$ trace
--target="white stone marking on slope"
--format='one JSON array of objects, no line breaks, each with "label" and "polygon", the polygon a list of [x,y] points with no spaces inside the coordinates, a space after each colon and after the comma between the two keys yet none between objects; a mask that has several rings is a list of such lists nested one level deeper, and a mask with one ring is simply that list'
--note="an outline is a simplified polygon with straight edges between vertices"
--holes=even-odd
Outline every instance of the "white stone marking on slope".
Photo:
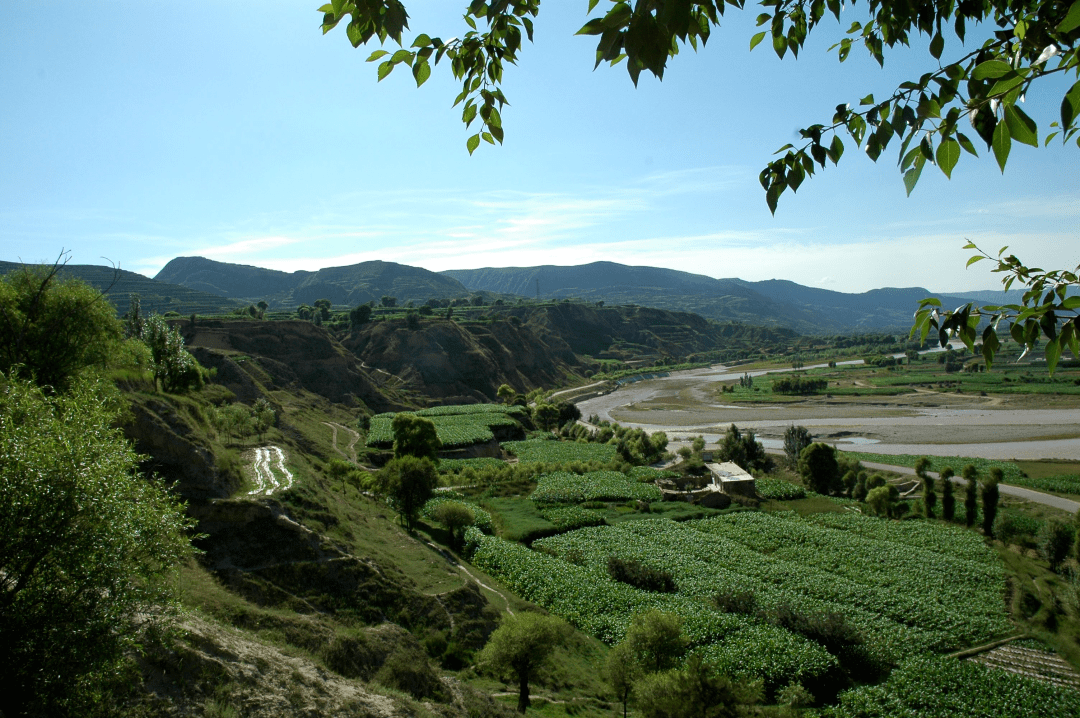
[{"label": "white stone marking on slope", "polygon": [[275,453],[276,463],[278,469],[284,477],[284,481],[279,486],[287,491],[294,483],[294,477],[291,473],[285,466],[285,456],[283,451],[278,446],[271,446],[269,452]]}]

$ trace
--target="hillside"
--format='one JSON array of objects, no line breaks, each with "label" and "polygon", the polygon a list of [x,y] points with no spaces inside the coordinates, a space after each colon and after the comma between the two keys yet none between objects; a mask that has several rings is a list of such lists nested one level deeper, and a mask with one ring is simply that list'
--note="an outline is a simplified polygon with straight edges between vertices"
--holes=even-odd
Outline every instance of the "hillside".
[{"label": "hillside", "polygon": [[885,288],[858,294],[851,294],[804,286],[785,280],[750,282],[739,279],[720,279],[667,269],[628,266],[610,262],[597,262],[578,266],[551,266],[448,270],[442,273],[460,281],[471,290],[522,294],[532,297],[551,298],[573,297],[616,304],[632,304],[694,312],[710,319],[788,327],[804,333],[829,333],[907,330],[920,299],[936,295],[948,305],[959,305],[971,300],[934,294],[923,288]]},{"label": "hillside", "polygon": [[469,291],[456,280],[424,269],[389,262],[373,261],[348,266],[324,268],[314,272],[300,270],[291,273],[250,266],[219,262],[199,257],[179,257],[170,261],[154,278],[160,280],[250,303],[264,300],[274,309],[294,307],[324,298],[339,306],[353,306],[373,300],[377,302],[384,296],[394,296],[402,306],[408,301],[421,303],[431,298],[454,298],[470,295]]},{"label": "hillside", "polygon": [[[246,303],[224,297],[216,293],[149,278],[143,275],[125,270],[99,265],[68,265],[61,270],[62,275],[71,276],[86,282],[106,295],[110,302],[122,313],[128,309],[131,294],[140,294],[142,311],[164,313],[172,310],[184,316],[193,313],[210,314],[230,311]],[[19,268],[21,264],[9,262],[0,262],[0,275]]]},{"label": "hillside", "polygon": [[598,307],[577,302],[490,308],[484,319],[458,322],[439,318],[422,318],[417,329],[411,330],[403,318],[370,323],[346,335],[340,342],[368,366],[387,372],[401,382],[403,389],[442,403],[495,400],[498,387],[505,383],[519,391],[574,382],[577,377],[588,376],[601,369],[601,360],[653,362],[666,357],[682,360],[697,355],[783,345],[793,337],[792,332],[711,323],[694,314],[636,307]]}]

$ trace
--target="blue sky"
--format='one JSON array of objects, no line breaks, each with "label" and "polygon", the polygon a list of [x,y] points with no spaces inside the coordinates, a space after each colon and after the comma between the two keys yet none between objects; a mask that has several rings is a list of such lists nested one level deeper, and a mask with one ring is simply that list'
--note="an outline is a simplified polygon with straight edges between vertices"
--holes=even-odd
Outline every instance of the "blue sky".
[{"label": "blue sky", "polygon": [[[1038,150],[1016,145],[1004,176],[988,153],[962,158],[950,181],[930,166],[910,198],[906,197],[892,148],[875,165],[850,145],[842,161],[783,197],[776,217],[769,215],[756,174],[800,127],[830,119],[834,106],[872,93],[884,97],[900,80],[928,69],[923,46],[888,56],[883,71],[858,48],[843,66],[825,50],[842,35],[830,22],[797,59],[779,60],[764,44],[748,52],[756,10],[730,12],[705,49],[675,57],[662,83],[644,75],[636,90],[622,66],[592,70],[595,38],[573,36],[586,19],[587,0],[548,0],[536,22],[536,40],[506,74],[505,144],[468,155],[450,68],[439,66],[422,89],[400,68],[380,84],[366,58],[374,47],[352,50],[341,28],[323,37],[316,2],[56,2],[47,6],[11,0],[0,5],[0,260],[51,261],[64,249],[75,263],[113,263],[152,276],[172,257],[194,255],[291,271],[380,259],[436,269],[567,264],[604,260],[755,280],[779,278],[842,291],[862,291],[879,286],[923,286],[936,291],[995,288],[999,279],[980,264],[964,271],[968,238],[993,251],[1006,244],[1029,264],[1055,267],[1080,265],[1080,149],[1059,144]],[[411,38],[422,31],[447,38],[462,34],[464,0],[409,0]],[[1066,84],[1037,87],[1024,106],[1046,133]],[[950,38],[945,58],[961,48]]]}]

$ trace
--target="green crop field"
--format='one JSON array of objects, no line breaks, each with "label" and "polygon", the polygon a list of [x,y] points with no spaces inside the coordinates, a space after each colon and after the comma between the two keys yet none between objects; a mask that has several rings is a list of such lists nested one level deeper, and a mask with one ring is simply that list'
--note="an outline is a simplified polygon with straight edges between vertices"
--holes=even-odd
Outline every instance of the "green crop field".
[{"label": "green crop field", "polygon": [[[513,426],[519,422],[513,417],[521,415],[521,407],[489,404],[435,407],[414,412],[431,420],[435,425],[438,438],[444,447],[453,448],[485,443],[494,439],[492,427]],[[389,447],[393,442],[392,423],[395,413],[384,413],[372,416],[366,442],[369,447]]]},{"label": "green crop field", "polygon": [[[931,463],[929,470],[935,472],[940,472],[944,467],[948,466],[952,468],[956,476],[961,476],[963,468],[969,464],[974,465],[979,473],[979,478],[987,477],[991,468],[998,468],[1002,470],[1003,476],[1003,483],[1014,484],[1022,481],[1024,477],[1020,468],[1014,462],[968,457],[944,457],[926,456]],[[851,452],[845,451],[844,454],[864,462],[880,463],[913,468],[920,457],[915,455],[896,455],[878,454],[866,452]]]},{"label": "green crop field", "polygon": [[614,471],[598,471],[578,475],[570,472],[557,472],[543,475],[538,478],[537,488],[530,497],[534,502],[542,504],[565,503],[575,504],[587,501],[627,501],[631,500],[660,501],[662,492],[654,485],[637,481],[620,472]]},{"label": "green crop field", "polygon": [[[835,661],[821,646],[754,617],[718,612],[708,600],[719,592],[752,591],[760,607],[767,610],[784,603],[815,613],[839,612],[865,636],[875,657],[889,663],[926,652],[938,652],[974,644],[1008,633],[1012,628],[1003,604],[1004,572],[995,555],[974,532],[930,522],[887,522],[848,513],[822,513],[803,518],[791,513],[742,512],[696,521],[642,520],[584,529],[536,541],[537,550],[473,533],[474,562],[522,595],[608,642],[620,641],[632,614],[655,607],[682,615],[689,638],[725,672],[741,676],[758,676],[773,686],[822,673]],[[635,560],[671,572],[679,590],[674,594],[650,593],[610,580],[605,567],[609,556]]]},{"label": "green crop field", "polygon": [[1080,715],[1080,692],[1051,685],[976,663],[935,656],[917,656],[905,661],[891,673],[885,684],[858,688],[841,694],[838,706],[827,709],[821,714],[828,718],[891,718],[895,716],[918,716],[928,718],[952,718],[956,716],[985,716],[989,718],[1042,718]]},{"label": "green crop field", "polygon": [[502,448],[518,457],[520,463],[555,463],[588,462],[608,462],[616,457],[616,447],[606,444],[569,442],[541,439],[532,439],[524,441],[503,442]]}]

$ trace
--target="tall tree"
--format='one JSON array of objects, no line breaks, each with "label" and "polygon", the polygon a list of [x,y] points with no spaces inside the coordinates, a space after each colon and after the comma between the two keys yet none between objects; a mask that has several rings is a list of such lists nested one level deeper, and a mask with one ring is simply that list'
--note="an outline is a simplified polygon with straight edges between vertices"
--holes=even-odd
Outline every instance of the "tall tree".
[{"label": "tall tree", "polygon": [[677,614],[664,612],[657,609],[653,609],[646,612],[633,615],[625,639],[630,649],[644,668],[655,672],[671,667],[684,653],[689,643],[683,632],[683,618]]},{"label": "tall tree", "polygon": [[627,718],[628,704],[635,686],[642,674],[642,669],[629,644],[625,640],[613,647],[609,653],[605,667],[605,678],[623,707],[624,718]]},{"label": "tall tree", "polygon": [[393,450],[395,458],[401,458],[406,456],[425,457],[434,462],[438,461],[437,454],[441,446],[434,423],[429,419],[406,412],[402,412],[395,415],[391,423],[392,432],[394,437]]},{"label": "tall tree", "polygon": [[983,516],[983,531],[986,536],[993,537],[993,527],[997,512],[999,499],[999,484],[1002,477],[1002,471],[996,467],[990,469],[989,478],[981,485],[981,493]]},{"label": "tall tree", "polygon": [[434,464],[429,458],[407,455],[390,460],[380,473],[379,483],[380,491],[392,499],[394,508],[400,516],[407,530],[411,532],[414,528],[420,511],[424,505],[431,497],[435,488],[438,484],[438,474]]},{"label": "tall tree", "polygon": [[506,618],[492,634],[479,657],[479,661],[497,672],[509,671],[515,675],[519,688],[517,711],[524,714],[530,704],[530,682],[539,668],[550,660],[553,651],[565,641],[570,632],[569,626],[558,618],[530,612],[524,612]]},{"label": "tall tree", "polygon": [[839,469],[836,457],[836,449],[831,445],[821,442],[815,442],[806,447],[801,453],[798,464],[798,471],[810,489],[818,493],[828,495],[836,492],[840,485]]},{"label": "tall tree", "polygon": [[0,374],[0,577],[0,712],[4,715],[80,715],[113,677],[125,654],[176,608],[174,571],[192,553],[185,531],[191,527],[180,503],[155,479],[138,475],[139,458],[114,426],[122,406],[115,388],[73,378],[66,393],[49,395],[25,381]]},{"label": "tall tree", "polygon": [[963,467],[962,472],[962,476],[966,482],[965,493],[965,519],[966,525],[969,529],[974,526],[977,514],[979,482],[978,479],[978,471],[974,465],[968,464]]},{"label": "tall tree", "polygon": [[805,427],[801,426],[790,425],[785,431],[783,436],[784,450],[789,466],[796,467],[802,450],[812,443],[813,437]]},{"label": "tall tree", "polygon": [[954,488],[952,479],[954,473],[951,467],[945,466],[939,474],[942,481],[942,516],[945,521],[950,522],[954,519],[955,513],[955,505]]},{"label": "tall tree", "polygon": [[922,486],[923,502],[925,514],[927,518],[934,518],[934,510],[937,500],[937,496],[934,490],[934,479],[930,476],[928,472],[932,464],[930,460],[926,457],[919,457],[915,464],[914,469],[921,482]]}]

